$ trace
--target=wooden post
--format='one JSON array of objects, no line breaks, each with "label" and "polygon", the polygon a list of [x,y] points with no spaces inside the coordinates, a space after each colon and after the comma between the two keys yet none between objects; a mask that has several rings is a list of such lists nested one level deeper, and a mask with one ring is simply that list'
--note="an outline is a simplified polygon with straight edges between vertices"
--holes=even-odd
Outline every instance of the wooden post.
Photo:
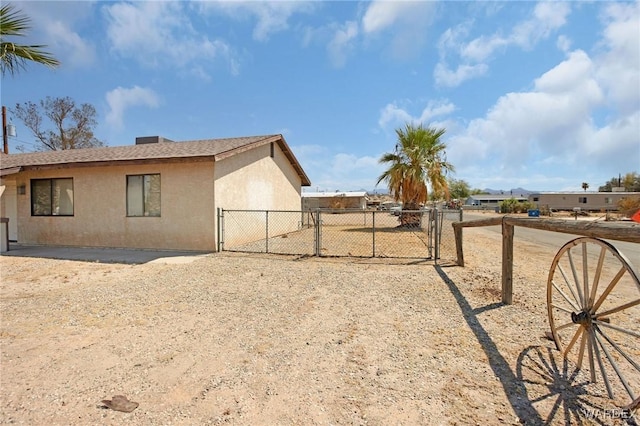
[{"label": "wooden post", "polygon": [[463,230],[462,226],[457,226],[456,227],[457,223],[453,223],[455,241],[456,249],[457,261],[457,265],[464,267],[463,244]]},{"label": "wooden post", "polygon": [[512,292],[513,286],[513,248],[514,226],[503,221],[502,228],[503,241],[502,250],[502,302],[509,305],[512,304],[513,296]]}]

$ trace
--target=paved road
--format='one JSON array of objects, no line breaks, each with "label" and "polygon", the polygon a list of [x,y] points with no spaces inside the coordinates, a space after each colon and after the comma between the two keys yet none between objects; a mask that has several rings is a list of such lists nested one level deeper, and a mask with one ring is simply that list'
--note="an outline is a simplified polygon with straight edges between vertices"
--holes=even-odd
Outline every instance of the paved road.
[{"label": "paved road", "polygon": [[[548,247],[557,251],[567,242],[580,236],[557,232],[540,230],[515,226],[514,232],[514,239],[529,242]],[[632,263],[636,271],[640,271],[640,244],[620,241],[607,240],[626,256]],[[464,212],[464,220],[467,221],[477,219],[485,219],[489,217],[487,214],[468,212]],[[487,232],[501,233],[501,226],[488,226],[476,229],[483,229]]]}]

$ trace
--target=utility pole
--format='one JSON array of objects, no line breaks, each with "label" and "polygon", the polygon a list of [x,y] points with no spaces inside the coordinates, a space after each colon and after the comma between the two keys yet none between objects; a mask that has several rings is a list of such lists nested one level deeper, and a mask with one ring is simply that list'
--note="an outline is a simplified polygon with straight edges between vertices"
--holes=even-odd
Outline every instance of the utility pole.
[{"label": "utility pole", "polygon": [[2,105],[2,122],[3,144],[3,152],[8,155],[8,136],[7,132],[6,111],[6,107]]}]

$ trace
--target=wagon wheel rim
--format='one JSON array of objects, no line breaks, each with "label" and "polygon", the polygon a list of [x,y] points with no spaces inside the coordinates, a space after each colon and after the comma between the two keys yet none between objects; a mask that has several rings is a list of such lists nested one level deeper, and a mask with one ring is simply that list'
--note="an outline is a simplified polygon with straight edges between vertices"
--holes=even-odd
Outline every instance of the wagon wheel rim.
[{"label": "wagon wheel rim", "polygon": [[640,281],[637,273],[626,257],[608,242],[596,238],[582,237],[568,242],[558,252],[552,262],[547,283],[547,304],[550,327],[557,349],[562,352],[563,356],[576,362],[578,368],[588,371],[591,382],[602,382],[609,397],[626,403],[637,398],[640,391]]}]

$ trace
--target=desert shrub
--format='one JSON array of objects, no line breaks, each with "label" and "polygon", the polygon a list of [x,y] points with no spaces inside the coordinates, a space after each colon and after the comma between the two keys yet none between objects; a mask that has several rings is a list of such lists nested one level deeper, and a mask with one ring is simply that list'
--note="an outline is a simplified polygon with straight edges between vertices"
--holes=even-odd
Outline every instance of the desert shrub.
[{"label": "desert shrub", "polygon": [[534,209],[535,209],[535,205],[531,202],[529,201],[525,201],[521,203],[519,203],[520,211],[521,213],[525,213],[529,211],[527,210]]},{"label": "desert shrub", "polygon": [[503,213],[515,213],[519,212],[520,207],[519,205],[520,203],[514,198],[510,198],[499,203],[500,212]]},{"label": "desert shrub", "polygon": [[526,213],[530,209],[534,209],[535,205],[529,201],[519,202],[515,198],[511,198],[503,201],[499,203],[499,208],[501,213]]},{"label": "desert shrub", "polygon": [[619,200],[617,204],[619,209],[620,213],[626,217],[631,217],[636,211],[640,210],[640,196],[631,196],[629,197],[625,197]]}]

